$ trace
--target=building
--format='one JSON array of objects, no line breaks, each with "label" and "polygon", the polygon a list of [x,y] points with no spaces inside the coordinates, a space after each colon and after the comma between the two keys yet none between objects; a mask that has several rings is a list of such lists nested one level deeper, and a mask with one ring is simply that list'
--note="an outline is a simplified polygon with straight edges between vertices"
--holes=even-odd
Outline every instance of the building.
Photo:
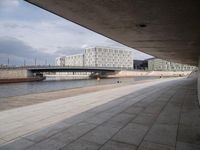
[{"label": "building", "polygon": [[136,70],[147,70],[148,68],[148,64],[147,60],[133,60],[134,68]]},{"label": "building", "polygon": [[85,59],[85,66],[102,67],[123,68],[128,69],[133,69],[133,55],[131,50],[117,49],[111,48],[97,47],[93,47],[91,48],[86,48],[84,53]]},{"label": "building", "polygon": [[65,56],[65,66],[83,66],[84,59],[84,55],[82,54],[76,54],[78,55],[73,55]]},{"label": "building", "polygon": [[92,48],[87,48],[84,50],[84,54],[80,54],[67,56],[61,57],[56,58],[56,65],[63,66],[79,66],[98,67],[107,67],[116,68],[129,69],[133,69],[133,55],[131,50],[118,49],[101,47],[90,47]]},{"label": "building", "polygon": [[56,66],[65,66],[65,56],[61,56],[63,57],[57,57],[56,59],[56,63],[55,61]]},{"label": "building", "polygon": [[159,71],[191,71],[196,67],[194,66],[186,65],[178,63],[175,63],[160,59],[156,58],[154,58],[146,60],[148,61],[148,70]]}]

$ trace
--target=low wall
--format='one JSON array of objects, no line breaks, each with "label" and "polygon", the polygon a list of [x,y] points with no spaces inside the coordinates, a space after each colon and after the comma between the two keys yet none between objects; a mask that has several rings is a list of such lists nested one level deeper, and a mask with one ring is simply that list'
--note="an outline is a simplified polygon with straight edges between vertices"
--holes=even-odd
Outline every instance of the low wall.
[{"label": "low wall", "polygon": [[31,75],[33,74],[29,71],[25,69],[0,69],[0,79],[5,79],[20,78],[25,78],[33,76]]},{"label": "low wall", "polygon": [[108,77],[125,77],[140,76],[164,76],[162,77],[169,76],[173,77],[176,76],[187,76],[192,72],[190,71],[183,72],[179,71],[175,72],[171,71],[119,71],[119,72],[111,74],[108,74]]}]

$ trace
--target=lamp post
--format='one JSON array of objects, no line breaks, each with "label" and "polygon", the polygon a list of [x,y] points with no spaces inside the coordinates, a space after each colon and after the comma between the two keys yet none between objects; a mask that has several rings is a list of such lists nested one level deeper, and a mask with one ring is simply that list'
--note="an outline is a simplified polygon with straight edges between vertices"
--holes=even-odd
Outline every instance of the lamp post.
[{"label": "lamp post", "polygon": [[10,63],[10,61],[9,56],[7,61],[8,67]]},{"label": "lamp post", "polygon": [[24,66],[26,66],[26,62],[24,58]]},{"label": "lamp post", "polygon": [[35,58],[35,67],[37,63],[37,58]]}]

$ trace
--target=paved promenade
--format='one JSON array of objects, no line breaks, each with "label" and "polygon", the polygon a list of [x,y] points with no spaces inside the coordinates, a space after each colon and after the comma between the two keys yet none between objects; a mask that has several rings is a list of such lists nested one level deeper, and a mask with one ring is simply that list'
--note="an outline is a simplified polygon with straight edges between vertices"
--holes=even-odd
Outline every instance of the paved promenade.
[{"label": "paved promenade", "polygon": [[72,97],[63,98],[47,102],[8,110],[0,112],[0,150],[57,150],[61,149],[78,150],[129,150],[182,150],[200,150],[200,111],[197,100],[196,80],[190,79],[180,79],[163,79],[151,82],[127,86],[84,94]]}]

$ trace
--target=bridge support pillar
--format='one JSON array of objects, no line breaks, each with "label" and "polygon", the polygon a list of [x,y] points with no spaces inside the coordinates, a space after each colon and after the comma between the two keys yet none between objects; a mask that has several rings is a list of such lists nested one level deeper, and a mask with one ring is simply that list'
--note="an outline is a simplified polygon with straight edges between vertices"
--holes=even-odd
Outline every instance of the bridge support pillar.
[{"label": "bridge support pillar", "polygon": [[19,78],[23,78],[32,77],[33,75],[34,74],[30,71],[26,69],[1,69],[0,72],[0,79],[10,79]]}]

